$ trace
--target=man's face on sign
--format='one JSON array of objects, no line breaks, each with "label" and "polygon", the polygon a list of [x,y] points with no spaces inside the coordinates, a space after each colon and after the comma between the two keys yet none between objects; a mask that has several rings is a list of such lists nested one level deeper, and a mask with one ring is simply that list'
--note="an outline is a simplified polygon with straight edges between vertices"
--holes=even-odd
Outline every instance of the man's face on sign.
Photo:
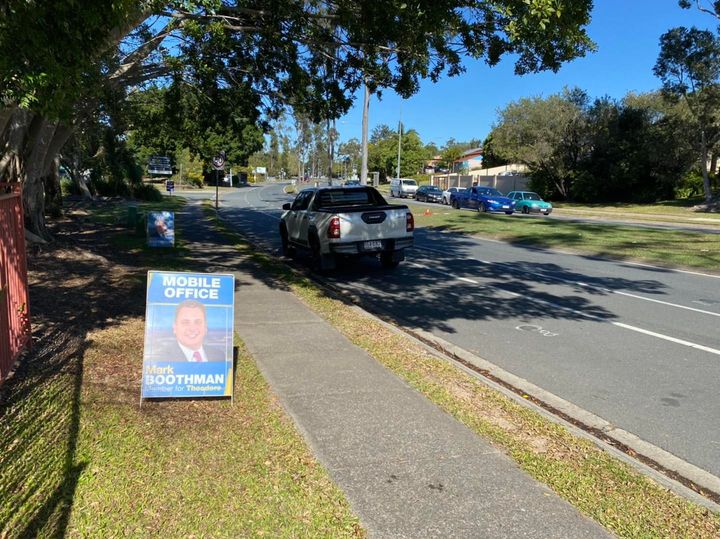
[{"label": "man's face on sign", "polygon": [[179,342],[190,349],[197,350],[202,346],[204,338],[207,333],[207,326],[204,312],[201,308],[183,307],[177,314],[173,327],[174,334]]}]

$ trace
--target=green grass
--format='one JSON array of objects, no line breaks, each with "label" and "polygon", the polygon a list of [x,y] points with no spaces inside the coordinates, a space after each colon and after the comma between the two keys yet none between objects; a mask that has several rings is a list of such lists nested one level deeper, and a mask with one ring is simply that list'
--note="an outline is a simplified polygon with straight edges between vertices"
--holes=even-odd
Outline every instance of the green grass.
[{"label": "green grass", "polygon": [[[82,537],[150,536],[179,537],[353,537],[361,534],[357,520],[352,516],[341,492],[331,483],[325,471],[316,463],[303,441],[275,401],[252,359],[241,345],[235,376],[235,401],[183,401],[168,403],[147,402],[139,409],[136,392],[127,387],[128,378],[113,374],[140,372],[143,323],[137,319],[90,336],[90,346],[86,355],[77,461],[86,464],[77,486],[73,507],[87,509],[72,512],[68,535]],[[109,369],[108,354],[114,354],[117,358]]]},{"label": "green grass", "polygon": [[713,221],[708,224],[720,224],[720,214],[714,213],[692,211],[692,207],[703,203],[703,198],[693,198],[659,202],[652,204],[635,204],[627,203],[605,204],[582,204],[563,202],[553,203],[554,207],[560,215],[575,216],[605,216],[609,218],[624,218],[636,220],[698,224]]},{"label": "green grass", "polygon": [[126,225],[128,218],[128,207],[131,205],[136,206],[138,210],[138,215],[142,215],[150,211],[177,211],[185,205],[186,201],[183,197],[175,196],[164,196],[162,202],[148,202],[132,201],[128,200],[123,202],[106,204],[86,208],[90,213],[93,220],[101,224],[114,225]]},{"label": "green grass", "polygon": [[611,258],[643,261],[673,267],[686,267],[720,272],[720,234],[714,234],[656,229],[595,223],[576,223],[551,219],[485,214],[464,210],[460,211],[444,206],[431,207],[432,216],[423,215],[426,207],[409,203],[414,212],[416,225],[420,227],[430,227],[455,233],[474,235],[501,240],[514,244],[544,249],[556,249]]},{"label": "green grass", "polygon": [[[21,364],[15,376],[3,382],[0,408],[0,537],[274,537],[363,537],[365,533],[343,495],[315,459],[291,421],[281,409],[254,362],[237,337],[238,355],[235,373],[235,402],[212,399],[149,401],[139,407],[144,321],[131,306],[144,305],[143,274],[153,260],[143,250],[136,252],[139,264],[134,269],[93,258],[93,264],[76,264],[65,249],[51,265],[46,254],[44,269],[31,277],[41,290],[48,275],[63,275],[62,282],[46,292],[45,310],[52,313],[48,320],[41,318],[41,337],[36,337],[36,357]],[[176,253],[175,268],[182,269],[183,253]],[[124,234],[118,230],[101,228],[100,234]],[[78,260],[88,262],[83,252]]]},{"label": "green grass", "polygon": [[720,516],[672,493],[586,440],[572,435],[564,428],[497,392],[448,362],[431,354],[423,347],[343,303],[328,296],[312,282],[279,261],[263,253],[254,252],[240,236],[229,231],[221,222],[217,224],[240,252],[249,256],[266,271],[283,282],[312,309],[335,326],[352,342],[366,351],[444,410],[503,450],[531,475],[547,485],[582,512],[623,538],[673,538],[714,539],[720,536]]},{"label": "green grass", "polygon": [[[186,198],[175,196],[165,196],[163,201],[158,203],[126,201],[97,207],[91,206],[76,210],[71,213],[87,215],[90,220],[99,224],[109,226],[120,226],[120,231],[115,230],[111,237],[111,244],[120,251],[128,253],[141,257],[145,264],[157,270],[176,271],[182,271],[187,264],[185,258],[189,252],[184,237],[183,231],[184,223],[176,217],[175,224],[175,245],[171,247],[148,247],[144,216],[151,211],[164,211],[179,212],[187,202]],[[137,225],[133,228],[128,228],[128,208],[132,205],[137,206],[138,212],[138,218]]]}]

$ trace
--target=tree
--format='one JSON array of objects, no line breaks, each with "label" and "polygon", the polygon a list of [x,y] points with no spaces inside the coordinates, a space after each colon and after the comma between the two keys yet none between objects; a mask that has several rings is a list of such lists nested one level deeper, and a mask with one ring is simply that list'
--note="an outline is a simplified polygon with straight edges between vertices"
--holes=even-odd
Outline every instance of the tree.
[{"label": "tree", "polygon": [[708,204],[712,202],[712,192],[708,170],[708,151],[715,143],[720,133],[716,128],[719,122],[720,96],[720,86],[718,82],[720,75],[720,40],[710,32],[693,28],[678,27],[671,30],[661,36],[660,43],[661,51],[653,71],[663,84],[663,91],[667,96],[685,101],[697,125],[700,155],[700,166],[702,174],[705,199]]},{"label": "tree", "polygon": [[352,138],[347,141],[339,145],[338,154],[340,158],[346,163],[345,171],[349,174],[353,171],[358,171],[360,166],[362,148],[360,141],[356,138]]},{"label": "tree", "polygon": [[686,123],[674,108],[670,108],[658,94],[646,94],[641,96],[631,95],[620,101],[604,98],[596,100],[585,112],[587,147],[578,163],[576,177],[572,190],[573,199],[586,202],[651,202],[674,198],[678,180],[685,175],[694,161],[692,148],[686,143]]},{"label": "tree", "polygon": [[[573,90],[566,90],[563,94],[550,96],[546,98],[524,98],[509,105],[499,112],[499,119],[492,131],[493,148],[497,155],[504,159],[527,165],[536,183],[552,185],[557,194],[564,198],[569,198],[576,174],[577,166],[585,147],[585,142],[582,137],[583,129],[583,94]],[[551,189],[545,188],[546,194]]]},{"label": "tree", "polygon": [[496,154],[492,131],[486,138],[482,144],[483,152],[483,168],[492,168],[510,163]]},{"label": "tree", "polygon": [[[0,7],[0,180],[23,181],[26,212],[31,230],[45,236],[43,177],[52,174],[52,163],[76,126],[97,108],[99,95],[112,88],[122,100],[130,90],[157,80],[162,87],[174,79],[223,100],[222,90],[238,88],[271,117],[284,102],[292,104],[315,121],[338,117],[350,108],[353,92],[366,80],[374,92],[390,87],[405,98],[418,90],[421,78],[436,80],[445,74],[452,76],[464,72],[463,57],[481,58],[495,66],[504,54],[514,54],[517,74],[557,68],[594,48],[583,28],[588,22],[592,0],[500,0],[491,3],[441,2],[422,0],[412,6],[392,0],[309,2],[297,0],[188,0],[182,1],[122,0],[108,4],[85,0],[58,0],[51,2],[4,1]],[[228,126],[217,118],[209,118],[192,131],[199,151],[209,152],[224,140],[220,133]]]},{"label": "tree", "polygon": [[445,147],[441,153],[441,161],[444,166],[452,173],[454,168],[454,163],[462,156],[463,152],[462,146],[457,144],[453,144]]}]

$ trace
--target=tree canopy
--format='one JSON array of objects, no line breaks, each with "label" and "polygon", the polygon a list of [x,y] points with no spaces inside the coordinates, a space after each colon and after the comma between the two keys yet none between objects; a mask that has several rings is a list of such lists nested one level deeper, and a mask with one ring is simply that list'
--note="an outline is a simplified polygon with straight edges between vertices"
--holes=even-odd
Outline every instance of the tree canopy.
[{"label": "tree canopy", "polygon": [[720,39],[711,32],[694,28],[677,27],[660,36],[661,51],[653,71],[662,81],[665,94],[674,98],[683,98],[696,122],[697,126],[695,130],[698,134],[700,159],[706,202],[710,203],[713,195],[707,168],[708,150],[718,139],[720,132],[717,127],[720,122],[719,112],[720,106]]},{"label": "tree canopy", "polygon": [[[288,103],[315,121],[337,117],[350,108],[354,91],[365,81],[377,93],[388,87],[407,97],[418,90],[420,80],[463,73],[463,57],[481,58],[493,66],[506,54],[513,54],[517,74],[559,68],[562,63],[592,51],[593,45],[583,29],[588,23],[592,0],[498,0],[494,2],[421,0],[411,5],[390,0],[333,1],[267,0],[189,0],[165,2],[154,0],[99,2],[87,0],[58,0],[51,2],[6,1],[0,7],[0,122],[0,180],[23,181],[26,210],[33,231],[44,234],[42,178],[52,173],[57,154],[84,117],[95,114],[102,101],[112,94],[118,100],[149,83],[164,87],[175,81],[196,92],[196,99],[247,99],[259,112],[232,119],[254,124],[260,114],[272,119],[282,105]],[[196,139],[223,130],[222,119],[205,116],[192,137]],[[194,107],[189,94],[183,106]]]}]

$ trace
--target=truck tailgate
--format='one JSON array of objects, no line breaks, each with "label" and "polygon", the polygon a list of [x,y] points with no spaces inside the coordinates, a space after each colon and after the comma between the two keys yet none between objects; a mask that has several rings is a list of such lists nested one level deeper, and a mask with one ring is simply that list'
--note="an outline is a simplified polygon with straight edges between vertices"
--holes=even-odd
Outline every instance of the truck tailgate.
[{"label": "truck tailgate", "polygon": [[341,213],[335,213],[340,219],[341,238],[337,241],[343,242],[362,241],[382,239],[402,238],[412,236],[412,232],[406,232],[408,207],[400,206],[396,207],[387,206],[380,208],[369,208],[363,211],[356,211]]}]

